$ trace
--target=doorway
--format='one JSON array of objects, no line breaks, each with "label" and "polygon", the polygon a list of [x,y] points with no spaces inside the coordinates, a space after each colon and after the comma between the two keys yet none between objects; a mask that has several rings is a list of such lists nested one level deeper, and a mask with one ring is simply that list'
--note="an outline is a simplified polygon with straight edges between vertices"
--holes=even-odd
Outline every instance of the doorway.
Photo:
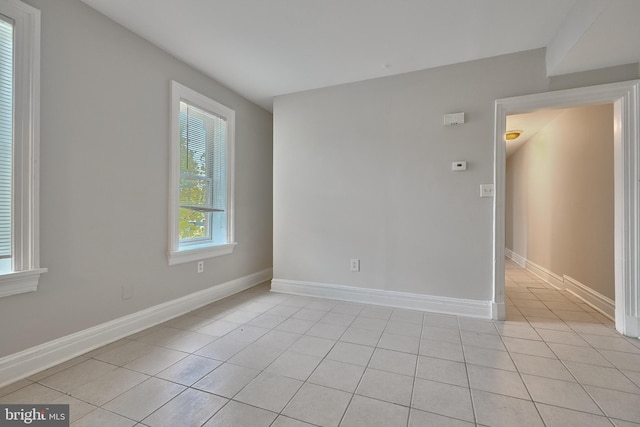
[{"label": "doorway", "polygon": [[639,232],[638,228],[639,198],[638,168],[640,147],[639,138],[639,94],[640,81],[631,81],[591,87],[544,93],[496,100],[494,152],[494,174],[495,192],[493,209],[494,227],[494,243],[493,276],[494,292],[492,308],[494,319],[504,319],[505,278],[505,211],[506,147],[504,139],[507,115],[527,113],[545,109],[564,108],[609,103],[614,104],[614,219],[615,299],[616,303],[615,314],[616,329],[624,335],[636,337],[640,336],[640,293],[638,277],[638,254]]}]

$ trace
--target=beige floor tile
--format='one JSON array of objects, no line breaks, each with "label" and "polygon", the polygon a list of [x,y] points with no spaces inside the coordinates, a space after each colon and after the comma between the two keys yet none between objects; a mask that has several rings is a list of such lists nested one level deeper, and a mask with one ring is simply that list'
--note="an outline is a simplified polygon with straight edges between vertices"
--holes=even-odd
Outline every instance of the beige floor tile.
[{"label": "beige floor tile", "polygon": [[185,387],[180,385],[156,378],[151,378],[146,381],[136,386],[107,403],[103,408],[110,411],[128,418],[140,421],[162,406],[185,389]]},{"label": "beige floor tile", "polygon": [[271,423],[271,427],[314,427],[313,425],[281,415],[276,418],[276,419],[272,425]]},{"label": "beige floor tile", "polygon": [[266,368],[266,371],[282,376],[299,380],[305,381],[322,361],[322,358],[291,351],[285,351]]},{"label": "beige floor tile", "polygon": [[222,362],[212,359],[195,355],[190,355],[157,374],[156,377],[188,386],[190,386],[213,370],[219,366]]},{"label": "beige floor tile", "polygon": [[554,343],[548,343],[549,346],[560,360],[576,362],[608,367],[614,366],[604,358],[601,353],[594,349],[569,345]]},{"label": "beige floor tile", "polygon": [[348,328],[340,338],[340,341],[348,342],[356,344],[366,345],[371,346],[376,346],[382,334],[382,330],[372,330],[360,328],[356,327],[352,325],[352,326]]},{"label": "beige floor tile", "polygon": [[375,348],[367,346],[345,342],[337,342],[326,357],[329,359],[362,366],[367,366]]},{"label": "beige floor tile", "polygon": [[591,386],[584,386],[587,391],[604,411],[607,416],[614,418],[636,423],[640,423],[640,395],[628,393]]},{"label": "beige floor tile", "polygon": [[354,328],[370,330],[381,332],[384,330],[388,322],[388,319],[382,319],[367,317],[361,314],[355,319],[351,325]]},{"label": "beige floor tile", "polygon": [[315,310],[308,308],[303,308],[291,316],[291,318],[309,321],[315,323],[329,314],[325,311],[319,310]]},{"label": "beige floor tile", "polygon": [[268,313],[264,313],[259,316],[253,319],[246,324],[253,326],[270,329],[274,328],[287,319],[288,318],[284,316],[274,315]]},{"label": "beige floor tile", "polygon": [[413,376],[415,373],[417,359],[417,355],[395,351],[389,350],[382,348],[377,348],[374,352],[368,365],[371,368],[406,375]]},{"label": "beige floor tile", "polygon": [[612,425],[610,421],[605,417],[572,410],[555,406],[547,405],[538,403],[536,406],[547,427],[611,427]]},{"label": "beige floor tile", "polygon": [[507,351],[500,336],[496,334],[484,334],[476,332],[465,331],[461,331],[462,342],[464,346],[473,346],[492,349],[496,350]]},{"label": "beige floor tile", "polygon": [[319,357],[325,357],[336,343],[336,341],[312,336],[304,335],[290,347],[289,350],[308,355]]},{"label": "beige floor tile", "polygon": [[419,354],[421,355],[463,362],[464,358],[462,346],[460,343],[452,343],[440,341],[432,339],[422,339],[420,342]]},{"label": "beige floor tile", "polygon": [[467,372],[467,368],[464,363],[441,359],[422,356],[419,356],[417,368],[416,377],[429,380],[447,383],[464,387],[469,387]]},{"label": "beige floor tile", "polygon": [[448,342],[453,343],[461,343],[460,332],[458,329],[448,328],[439,326],[435,326],[425,325],[422,331],[422,339],[430,339]]},{"label": "beige floor tile", "polygon": [[238,402],[231,401],[215,414],[203,427],[224,427],[237,426],[266,427],[270,426],[278,414],[268,411]]},{"label": "beige floor tile", "polygon": [[221,361],[226,361],[240,351],[247,347],[250,343],[238,340],[232,337],[224,336],[196,351],[196,354],[202,356],[212,358]]},{"label": "beige floor tile", "polygon": [[284,377],[268,372],[263,372],[238,393],[234,398],[235,400],[264,409],[276,412],[280,412],[303,384],[304,382]]},{"label": "beige floor tile", "polygon": [[508,352],[494,350],[475,347],[465,347],[464,350],[465,359],[468,364],[478,365],[482,366],[511,371],[517,371]]},{"label": "beige floor tile", "polygon": [[343,325],[338,325],[334,324],[324,323],[320,321],[307,331],[306,335],[318,337],[328,339],[334,340],[338,340],[345,332],[349,326]]},{"label": "beige floor tile", "polygon": [[352,393],[355,391],[363,375],[365,368],[361,366],[325,359],[318,366],[308,380],[308,382]]},{"label": "beige floor tile", "polygon": [[[52,375],[62,371],[70,367],[78,364],[89,359],[89,358],[83,355],[83,356],[76,357],[67,361],[54,366],[50,368],[46,369],[28,377],[29,381],[37,382],[42,380]],[[0,391],[0,397],[2,394]]]},{"label": "beige floor tile", "polygon": [[129,342],[94,356],[93,358],[113,365],[122,366],[150,352],[157,347],[156,346],[136,341],[129,341]]},{"label": "beige floor tile", "polygon": [[551,350],[544,341],[539,341],[508,337],[503,337],[504,344],[510,353],[517,353],[550,358],[556,359],[556,355]]},{"label": "beige floor tile", "polygon": [[448,328],[456,330],[459,329],[458,317],[454,316],[445,314],[432,313],[424,313],[423,321],[423,325],[427,326],[431,326]]},{"label": "beige floor tile", "polygon": [[159,409],[143,420],[143,424],[153,427],[198,427],[202,425],[228,402],[228,399],[197,390],[191,389],[187,389]]},{"label": "beige floor tile", "polygon": [[87,415],[72,423],[71,427],[103,427],[107,426],[112,427],[131,427],[137,424],[137,422],[105,410],[98,408]]},{"label": "beige floor tile", "polygon": [[356,315],[340,313],[333,312],[329,312],[324,315],[319,321],[323,323],[338,325],[346,326],[350,326],[356,318]]},{"label": "beige floor tile", "polygon": [[413,377],[367,368],[356,391],[356,394],[401,405],[408,406],[411,400],[411,394],[413,383]]},{"label": "beige floor tile", "polygon": [[512,358],[516,365],[519,372],[525,374],[529,374],[544,377],[558,379],[568,381],[574,381],[573,377],[560,360],[514,353],[512,354]]},{"label": "beige floor tile", "polygon": [[[4,387],[0,388],[0,398],[9,394],[17,391],[34,383],[32,380],[28,379],[24,379],[15,382]],[[57,372],[59,371],[54,371]]]},{"label": "beige floor tile", "polygon": [[262,370],[271,364],[283,351],[282,349],[275,347],[253,343],[248,346],[229,359],[228,362],[237,365]]},{"label": "beige floor tile", "polygon": [[480,390],[495,393],[523,399],[531,399],[523,383],[519,373],[490,368],[480,366],[468,365],[469,384],[472,389]]},{"label": "beige floor tile", "polygon": [[313,321],[305,320],[293,318],[289,318],[281,323],[275,327],[276,330],[294,333],[299,334],[304,334],[317,322]]},{"label": "beige floor tile", "polygon": [[77,388],[71,391],[71,395],[77,398],[95,405],[100,406],[104,404],[149,378],[150,376],[123,368],[118,368],[100,377]]},{"label": "beige floor tile", "polygon": [[422,327],[421,323],[415,323],[403,321],[395,320],[391,319],[388,323],[385,328],[384,333],[407,336],[410,337],[415,337],[419,338],[421,335]]},{"label": "beige floor tile", "polygon": [[566,366],[581,384],[594,386],[632,393],[640,394],[640,389],[622,373],[618,369],[577,363],[573,362],[565,362]]},{"label": "beige floor tile", "polygon": [[535,402],[548,404],[598,415],[602,415],[601,411],[581,386],[574,382],[570,382],[528,375],[523,375],[523,379],[532,397]]},{"label": "beige floor tile", "polygon": [[97,360],[89,359],[46,378],[40,381],[40,384],[67,393],[104,375],[116,369],[117,366]]},{"label": "beige floor tile", "polygon": [[496,427],[511,427],[515,426],[524,427],[543,427],[544,425],[533,403],[529,400],[525,400],[507,396],[495,394],[478,390],[472,390],[474,406],[478,423],[481,425]]},{"label": "beige floor tile", "polygon": [[166,348],[156,348],[143,356],[130,362],[123,366],[125,368],[150,375],[154,375],[165,369],[188,356],[188,353],[181,352]]},{"label": "beige floor tile", "polygon": [[538,329],[537,332],[542,337],[545,342],[558,343],[578,346],[589,347],[590,345],[578,334],[572,331],[560,331],[549,329]]},{"label": "beige floor tile", "polygon": [[412,399],[411,406],[418,409],[471,422],[475,421],[471,401],[470,391],[467,387],[462,387],[416,378],[414,388]]},{"label": "beige floor tile", "polygon": [[32,384],[19,389],[0,398],[0,403],[13,404],[18,404],[27,402],[32,403],[45,403],[50,402],[64,395],[62,392],[44,386],[37,383]]},{"label": "beige floor tile", "polygon": [[356,395],[352,400],[348,407],[340,426],[343,427],[406,427],[409,413],[409,408]]},{"label": "beige floor tile", "polygon": [[351,399],[352,394],[341,391],[308,383],[302,386],[281,414],[289,417],[320,426],[324,426],[333,427],[337,426],[342,418]]},{"label": "beige floor tile", "polygon": [[423,427],[427,426],[450,427],[474,427],[476,424],[444,416],[415,409],[411,409],[410,412],[408,427]]},{"label": "beige floor tile", "polygon": [[91,404],[75,398],[71,396],[67,395],[63,395],[48,403],[55,404],[65,404],[69,405],[69,421],[72,423],[97,409],[97,407]]},{"label": "beige floor tile", "polygon": [[192,386],[199,389],[222,396],[229,398],[233,397],[258,375],[261,371],[254,369],[248,368],[225,363],[220,366]]},{"label": "beige floor tile", "polygon": [[195,331],[201,333],[217,337],[223,336],[241,326],[241,324],[227,321],[223,320],[216,320],[207,324],[200,328]]},{"label": "beige floor tile", "polygon": [[419,350],[420,341],[420,337],[414,337],[401,335],[397,335],[384,332],[381,337],[377,345],[380,348],[408,353],[417,354]]},{"label": "beige floor tile", "polygon": [[284,331],[272,330],[263,336],[256,341],[256,344],[260,344],[277,348],[284,350],[288,348],[292,345],[299,339],[300,339],[303,335]]}]

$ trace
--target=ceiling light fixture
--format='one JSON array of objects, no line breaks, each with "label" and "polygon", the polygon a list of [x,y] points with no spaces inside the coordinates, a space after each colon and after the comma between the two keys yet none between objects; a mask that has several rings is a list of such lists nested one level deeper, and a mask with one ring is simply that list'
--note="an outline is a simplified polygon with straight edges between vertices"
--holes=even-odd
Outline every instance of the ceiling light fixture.
[{"label": "ceiling light fixture", "polygon": [[505,140],[508,141],[512,141],[518,138],[523,132],[524,131],[518,130],[510,130],[505,133]]}]

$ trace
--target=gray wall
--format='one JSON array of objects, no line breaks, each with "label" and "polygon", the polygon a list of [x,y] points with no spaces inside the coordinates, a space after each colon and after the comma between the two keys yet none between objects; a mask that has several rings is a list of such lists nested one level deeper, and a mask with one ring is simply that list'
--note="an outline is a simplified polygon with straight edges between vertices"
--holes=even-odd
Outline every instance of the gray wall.
[{"label": "gray wall", "polygon": [[[610,76],[623,80],[638,78],[638,65],[620,67],[553,79],[545,77],[545,50],[535,50],[396,76],[276,97],[274,108],[274,278],[398,291],[485,301],[492,299],[492,198],[479,198],[479,184],[493,182],[494,101],[498,98],[548,91],[552,87],[573,87],[607,82]],[[443,127],[443,113],[466,112],[467,123],[462,126]],[[467,160],[467,172],[451,172],[451,161]],[[349,258],[360,258],[362,271],[354,274],[349,269]]]},{"label": "gray wall", "polygon": [[614,170],[613,147],[613,104],[567,109],[534,136],[507,160],[507,210],[506,248],[560,276],[567,275],[607,297],[614,299]]},{"label": "gray wall", "polygon": [[[145,41],[77,0],[24,0],[42,11],[41,124],[41,265],[50,271],[42,276],[38,292],[0,298],[0,357],[224,282],[270,268],[272,264],[272,115]],[[236,110],[236,239],[238,244],[233,254],[205,261],[205,272],[197,275],[195,263],[169,267],[167,262],[170,84],[172,78]],[[122,284],[134,284],[134,298],[122,301]]]}]

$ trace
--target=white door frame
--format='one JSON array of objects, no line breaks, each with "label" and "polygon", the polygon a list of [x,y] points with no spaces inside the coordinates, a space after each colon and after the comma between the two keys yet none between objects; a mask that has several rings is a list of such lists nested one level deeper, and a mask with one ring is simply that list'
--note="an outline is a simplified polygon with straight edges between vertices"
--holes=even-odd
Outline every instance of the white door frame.
[{"label": "white door frame", "polygon": [[640,285],[638,272],[640,235],[640,107],[639,102],[640,80],[631,81],[499,99],[495,103],[494,170],[495,193],[493,206],[494,244],[493,276],[494,292],[492,304],[492,315],[494,319],[505,319],[504,299],[505,295],[504,257],[505,241],[505,200],[506,144],[503,137],[506,131],[506,115],[526,113],[542,109],[563,108],[608,103],[614,104],[614,183],[615,205],[614,217],[615,277],[615,328],[625,336],[640,337]]}]

